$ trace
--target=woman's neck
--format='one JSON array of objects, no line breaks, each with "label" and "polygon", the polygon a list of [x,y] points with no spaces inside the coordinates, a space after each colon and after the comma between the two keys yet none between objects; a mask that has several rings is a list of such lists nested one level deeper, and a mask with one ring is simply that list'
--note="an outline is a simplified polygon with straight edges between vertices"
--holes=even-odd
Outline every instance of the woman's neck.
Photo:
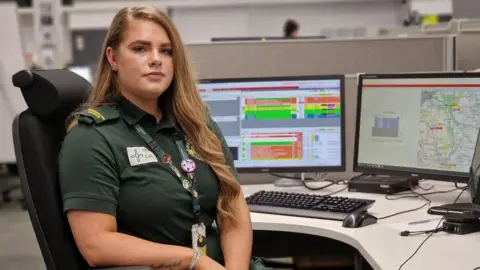
[{"label": "woman's neck", "polygon": [[163,116],[163,114],[158,104],[158,99],[144,99],[134,96],[128,95],[124,95],[125,99],[126,98],[132,103],[147,113],[154,116],[156,119],[157,123],[160,122],[160,121]]}]

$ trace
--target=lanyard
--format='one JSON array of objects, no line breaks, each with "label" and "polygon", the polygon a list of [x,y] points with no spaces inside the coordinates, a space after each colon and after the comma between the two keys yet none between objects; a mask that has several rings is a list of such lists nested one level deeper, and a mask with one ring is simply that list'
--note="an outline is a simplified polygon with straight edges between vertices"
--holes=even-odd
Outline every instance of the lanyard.
[{"label": "lanyard", "polygon": [[[192,159],[190,159],[187,153],[182,137],[177,133],[174,134],[174,139],[182,158],[182,168],[192,168],[191,170],[185,169],[188,176],[187,180],[173,164],[170,156],[165,153],[159,146],[156,142],[140,125],[134,125],[135,129],[139,135],[145,142],[155,153],[160,160],[165,164],[167,164],[171,171],[173,171],[181,183],[184,188],[192,195],[192,202],[193,212],[198,221],[201,213],[198,194],[196,190],[197,182],[195,179],[195,176],[193,172],[195,169],[195,164]],[[190,162],[192,164],[186,164]]]}]

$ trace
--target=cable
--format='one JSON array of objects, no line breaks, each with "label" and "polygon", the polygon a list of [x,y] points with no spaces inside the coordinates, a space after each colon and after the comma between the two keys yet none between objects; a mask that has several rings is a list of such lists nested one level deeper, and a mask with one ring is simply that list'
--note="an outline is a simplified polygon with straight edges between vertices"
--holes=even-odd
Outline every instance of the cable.
[{"label": "cable", "polygon": [[432,185],[426,188],[424,188],[419,185],[416,186],[424,191],[427,191],[433,189],[431,188],[435,188],[434,187],[433,183]]},{"label": "cable", "polygon": [[461,191],[459,195],[458,195],[453,203],[454,205],[456,203],[461,196],[465,190],[465,189]]},{"label": "cable", "polygon": [[474,270],[480,270],[480,266],[473,269]]},{"label": "cable", "polygon": [[417,248],[414,252],[406,261],[401,264],[398,270],[402,270],[401,269],[407,262],[413,258],[420,249],[425,243],[433,234],[437,233],[440,225],[443,220],[443,218],[441,218],[435,229],[431,232],[430,233],[422,242]]},{"label": "cable", "polygon": [[[410,193],[411,194],[407,194],[403,193],[403,192],[392,195],[387,194],[385,197],[388,200],[395,200],[407,198],[412,198],[423,197],[428,201],[430,200],[426,198],[423,196],[429,195],[445,193],[453,192],[459,190],[455,188],[456,189],[452,189],[443,191],[438,191],[422,193],[419,193],[412,190],[408,191],[406,191]],[[391,198],[395,196],[399,196],[400,195],[405,195],[397,198]]]},{"label": "cable", "polygon": [[[410,260],[414,257],[419,250],[430,237],[434,234],[438,232],[443,230],[443,225],[441,229],[439,229],[439,227],[444,218],[445,217],[442,217],[436,227],[422,242],[417,248],[411,256],[400,266],[398,270],[402,270],[400,269]],[[456,198],[453,203],[454,204],[456,203],[466,189],[463,189],[460,193]],[[474,269],[480,269],[480,267],[478,267]],[[413,233],[415,233],[414,231]],[[419,231],[418,233],[420,233]],[[423,233],[425,233],[424,231]]]},{"label": "cable", "polygon": [[428,201],[426,204],[425,202],[422,206],[415,208],[407,210],[406,210],[392,214],[386,216],[380,217],[377,218],[377,220],[387,219],[388,218],[402,214],[411,212],[419,210],[430,204]]},{"label": "cable", "polygon": [[[413,194],[411,195],[407,195],[396,198],[392,198],[388,196],[397,196],[402,194],[398,193],[394,195],[385,195],[386,200],[395,200],[407,198],[414,198],[421,197],[427,202],[420,206],[412,209],[402,211],[382,217],[376,218],[379,220],[388,218],[402,214],[411,212],[419,210],[425,207],[425,206],[429,206],[431,203],[430,199],[427,198],[426,195],[430,195],[437,194],[453,192],[458,190],[457,188],[449,190],[443,191],[438,191],[422,193],[419,193],[413,190],[413,186],[412,189],[408,192]],[[460,189],[462,190],[454,202],[455,203],[460,197],[465,190],[466,189]],[[426,189],[422,188],[420,189],[424,190],[430,190],[433,186]]]},{"label": "cable", "polygon": [[[269,174],[276,177],[283,178],[297,180],[301,181],[302,185],[306,188],[313,191],[316,191],[324,189],[334,185],[342,184],[346,184],[347,183],[343,180],[329,180],[324,178],[326,178],[328,174],[327,173],[313,174],[316,176],[320,175],[319,176],[320,179],[313,177],[302,178],[302,177],[284,175],[273,173]],[[309,185],[308,186],[308,182],[328,182],[328,184],[318,187],[313,187]],[[285,187],[290,187],[293,185],[285,185]]]},{"label": "cable", "polygon": [[[346,185],[346,181],[344,180],[336,180],[322,179],[320,180],[316,180],[318,181],[329,182],[329,184],[324,185],[320,187],[312,187],[307,184],[308,181],[302,181],[305,188],[310,189],[308,190],[316,191],[324,189],[333,185]],[[326,177],[326,175],[322,176],[325,177]]]},{"label": "cable", "polygon": [[321,190],[331,186],[335,184],[333,181],[329,180],[325,180],[326,182],[330,182],[328,184],[318,187],[312,187],[308,185],[307,186],[307,181],[302,181],[304,187],[310,190],[315,191]]},{"label": "cable", "polygon": [[349,181],[364,177],[370,175],[368,174],[362,173],[362,174],[355,176],[349,179],[351,180]]},{"label": "cable", "polygon": [[458,189],[467,189],[468,187],[468,183],[467,185],[463,187],[459,187],[458,185],[458,181],[455,181],[455,187]]}]

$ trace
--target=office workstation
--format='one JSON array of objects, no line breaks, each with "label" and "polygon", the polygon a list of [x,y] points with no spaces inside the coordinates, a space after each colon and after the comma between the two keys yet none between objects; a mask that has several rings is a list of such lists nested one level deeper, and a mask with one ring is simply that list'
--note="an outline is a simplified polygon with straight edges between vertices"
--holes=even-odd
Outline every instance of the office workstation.
[{"label": "office workstation", "polygon": [[[480,73],[472,72],[479,68],[477,20],[455,19],[448,24],[421,26],[416,34],[337,38],[310,31],[303,37],[286,39],[271,32],[251,31],[237,36],[213,29],[200,41],[188,38],[201,36],[196,29],[187,30],[187,14],[195,15],[195,8],[164,8],[185,33],[187,53],[198,78],[198,91],[222,133],[229,148],[248,207],[254,232],[253,255],[263,258],[267,266],[284,269],[475,269],[480,263],[475,251],[480,244],[478,220],[478,181],[480,110]],[[17,209],[16,202],[7,204],[5,218],[20,224],[22,241],[0,234],[0,241],[19,242],[8,252],[0,248],[0,264],[3,254],[35,258],[37,265],[6,263],[6,269],[52,269],[67,265],[69,260],[77,256],[77,251],[70,251],[72,243],[59,224],[54,224],[60,215],[49,208],[58,207],[56,200],[42,199],[41,194],[51,194],[49,175],[52,166],[40,160],[51,160],[51,150],[37,151],[32,149],[49,149],[51,140],[41,138],[47,134],[57,143],[56,127],[49,130],[17,121],[13,137],[17,144],[14,159],[19,167],[25,210]],[[51,69],[69,73],[73,90],[71,98],[95,84],[98,61],[108,25],[101,27],[90,21],[91,29],[79,27],[81,14],[89,12],[87,7],[77,11],[74,6],[65,9],[66,16],[71,12],[73,29],[64,39],[70,41],[69,66]],[[41,95],[25,95],[29,89],[45,90],[34,82],[47,82],[60,93],[56,102],[63,102],[65,88],[48,69],[33,71],[31,86],[25,84],[26,76],[16,80],[11,76],[23,67],[9,67],[3,80],[11,84],[5,93],[23,94],[32,116],[41,118],[57,112],[45,109],[54,103],[38,104]],[[235,5],[216,9],[212,3],[212,12],[200,7],[197,13],[210,16],[223,10],[237,23],[247,17],[234,12]],[[28,142],[22,134],[21,128],[39,138]],[[21,106],[12,117],[5,120],[11,129],[13,118],[26,110]],[[54,244],[57,233],[62,240]],[[29,252],[27,246],[35,246],[35,250]],[[30,12],[24,9],[20,12],[25,16]],[[14,143],[4,139],[12,149]]]},{"label": "office workstation", "polygon": [[[303,233],[334,239],[354,247],[368,262],[373,269],[398,269],[425,237],[418,237],[438,227],[441,218],[427,214],[429,207],[458,202],[471,202],[474,195],[462,194],[473,175],[469,174],[478,132],[477,100],[480,77],[477,73],[399,73],[391,75],[360,75],[356,124],[354,171],[366,173],[344,181],[324,179],[321,185],[307,178],[290,181],[277,180],[272,184],[243,186],[252,212],[252,221],[256,230]],[[345,169],[345,126],[343,116],[344,80],[334,76],[319,77],[234,79],[209,80],[202,81],[199,87],[205,100],[212,108],[212,117],[219,122],[234,155],[238,172],[253,172],[264,171],[275,172],[308,171],[333,172]],[[448,241],[460,241],[460,235],[443,235],[436,242],[433,254],[444,252],[451,255],[444,257],[434,256],[422,253],[401,269],[415,269],[427,267],[434,269],[452,269],[462,263],[460,269],[473,269],[478,263],[472,251],[459,249]],[[472,247],[477,244],[477,237],[462,237]],[[401,244],[404,240],[412,248],[408,249]],[[416,240],[405,240],[407,236]],[[380,248],[385,244],[389,249]],[[310,122],[314,128],[309,130]]]}]

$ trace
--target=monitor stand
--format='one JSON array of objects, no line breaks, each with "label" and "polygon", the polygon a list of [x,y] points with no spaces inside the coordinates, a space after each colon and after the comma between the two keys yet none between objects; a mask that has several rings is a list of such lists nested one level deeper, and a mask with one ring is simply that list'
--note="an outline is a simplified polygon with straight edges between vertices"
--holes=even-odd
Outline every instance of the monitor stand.
[{"label": "monitor stand", "polygon": [[292,178],[288,178],[288,177],[276,179],[273,184],[278,187],[297,187],[304,186],[305,177],[305,173],[301,173],[300,177],[298,179],[294,179],[293,175]]},{"label": "monitor stand", "polygon": [[414,187],[418,185],[420,178],[416,177],[408,176],[400,176],[378,175],[366,175],[353,178],[348,182],[348,190],[351,192],[380,193],[378,194],[393,194],[401,192],[410,190]]},{"label": "monitor stand", "polygon": [[298,187],[303,186],[302,180],[298,179],[280,178],[274,181],[274,186],[281,187]]}]

